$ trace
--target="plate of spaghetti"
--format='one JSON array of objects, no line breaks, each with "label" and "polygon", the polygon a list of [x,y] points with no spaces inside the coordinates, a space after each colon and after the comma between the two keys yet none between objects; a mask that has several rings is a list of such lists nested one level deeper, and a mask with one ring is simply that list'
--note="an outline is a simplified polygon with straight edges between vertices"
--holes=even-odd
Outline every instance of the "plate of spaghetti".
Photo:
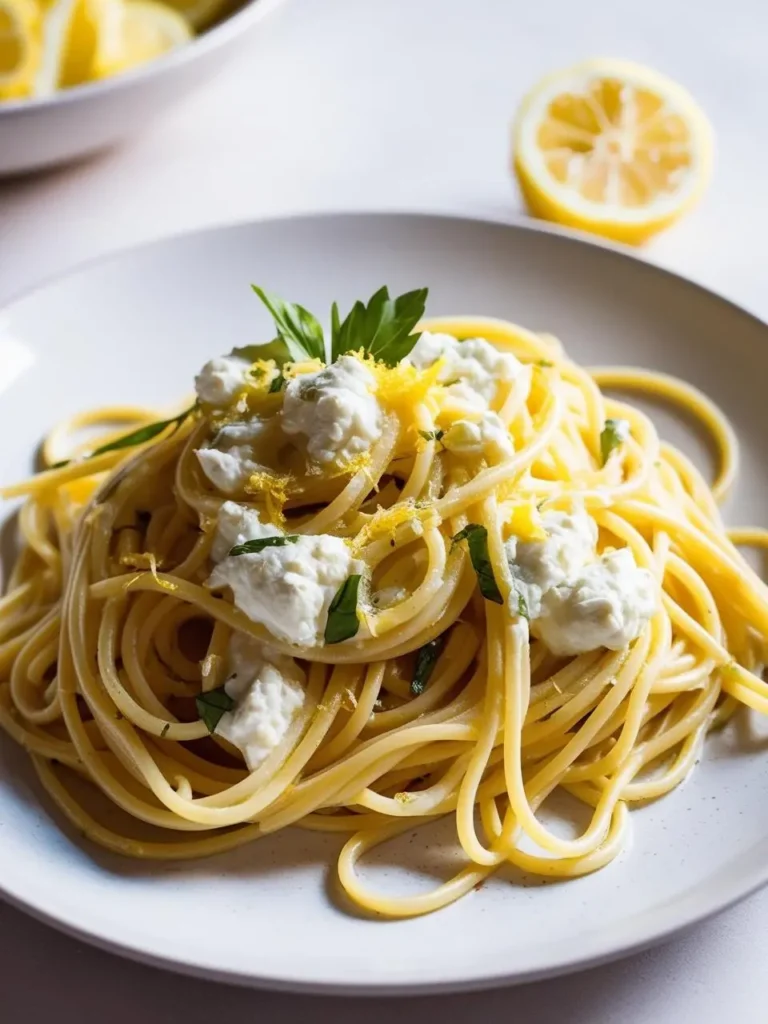
[{"label": "plate of spaghetti", "polygon": [[703,289],[622,253],[530,226],[420,216],[346,215],[257,223],[171,240],[95,263],[10,304],[0,322],[0,495],[4,500],[3,595],[0,599],[0,889],[32,913],[108,948],[169,967],[252,984],[334,991],[425,991],[530,979],[610,958],[659,940],[741,897],[768,879],[767,683],[768,595],[758,556],[768,544],[767,473],[760,448],[768,417],[760,383],[768,369],[768,332],[760,322]]}]

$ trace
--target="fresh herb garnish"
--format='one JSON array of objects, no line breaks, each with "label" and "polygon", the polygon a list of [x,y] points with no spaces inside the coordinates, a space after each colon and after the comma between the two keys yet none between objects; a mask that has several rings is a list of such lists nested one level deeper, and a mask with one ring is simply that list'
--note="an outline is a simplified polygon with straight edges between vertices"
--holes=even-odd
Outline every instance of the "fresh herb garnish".
[{"label": "fresh herb garnish", "polygon": [[467,540],[471,562],[476,573],[481,594],[486,599],[503,605],[503,598],[495,579],[488,551],[487,528],[481,525],[469,523],[452,538],[454,544]]},{"label": "fresh herb garnish", "polygon": [[418,696],[423,693],[431,676],[435,666],[445,646],[446,640],[446,634],[442,634],[420,648],[417,654],[413,678],[411,682],[410,690],[412,695]]},{"label": "fresh herb garnish", "polygon": [[554,363],[548,360],[541,359],[538,360],[536,365],[543,368],[550,368],[554,366]]},{"label": "fresh herb garnish", "polygon": [[[172,425],[177,430],[187,417],[196,409],[196,404],[174,418],[146,425],[128,434],[122,436],[113,441],[98,447],[84,457],[87,461],[102,454],[143,444],[155,438]],[[58,469],[69,465],[72,460],[63,460],[51,466],[50,469]]]},{"label": "fresh herb garnish", "polygon": [[268,547],[275,547],[284,546],[288,544],[296,543],[300,538],[296,535],[279,535],[275,536],[253,539],[245,542],[232,548],[229,553],[230,556],[237,556],[245,554],[257,553]]},{"label": "fresh herb garnish", "polygon": [[358,574],[351,576],[341,585],[333,599],[329,608],[324,637],[326,644],[333,644],[341,642],[355,636],[359,628],[359,621],[357,615],[358,592],[362,576]]},{"label": "fresh herb garnish", "polygon": [[300,362],[309,359],[316,358],[325,361],[325,345],[322,327],[319,322],[313,315],[300,305],[288,302],[271,293],[265,291],[256,285],[252,285],[253,290],[271,313],[278,333],[278,337],[285,345],[292,361]]},{"label": "fresh herb garnish", "polygon": [[273,394],[281,391],[285,383],[285,378],[282,373],[278,373],[278,375],[272,379],[269,386],[268,393]]},{"label": "fresh herb garnish", "polygon": [[366,306],[362,301],[356,302],[344,321],[340,321],[338,306],[334,302],[331,314],[331,360],[335,361],[346,352],[361,350],[389,366],[394,366],[412,350],[419,336],[410,333],[423,315],[428,292],[426,288],[414,290],[391,300],[386,286],[378,290],[371,298]]},{"label": "fresh herb garnish", "polygon": [[523,595],[518,593],[517,598],[517,608],[518,616],[528,619],[530,618],[529,612],[526,600]]},{"label": "fresh herb garnish", "polygon": [[199,694],[195,699],[199,717],[205,724],[209,733],[213,734],[223,715],[234,707],[235,702],[222,687]]},{"label": "fresh herb garnish", "polygon": [[418,433],[425,441],[440,441],[445,434],[445,430],[435,430],[429,431],[419,430]]},{"label": "fresh herb garnish", "polygon": [[607,419],[600,435],[600,444],[602,463],[605,466],[613,450],[619,446],[627,439],[629,431],[629,425],[626,420],[618,419]]}]

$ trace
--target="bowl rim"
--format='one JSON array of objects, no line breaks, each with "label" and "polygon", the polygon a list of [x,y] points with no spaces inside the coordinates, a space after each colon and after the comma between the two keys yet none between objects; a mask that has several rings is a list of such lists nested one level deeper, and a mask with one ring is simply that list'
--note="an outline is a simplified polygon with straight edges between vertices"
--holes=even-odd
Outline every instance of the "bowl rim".
[{"label": "bowl rim", "polygon": [[13,116],[30,115],[99,98],[154,78],[160,78],[172,73],[175,69],[227,44],[286,2],[286,0],[246,0],[245,4],[214,26],[193,37],[188,43],[146,63],[104,79],[85,83],[55,92],[48,96],[34,96],[7,100],[0,103],[0,122]]}]

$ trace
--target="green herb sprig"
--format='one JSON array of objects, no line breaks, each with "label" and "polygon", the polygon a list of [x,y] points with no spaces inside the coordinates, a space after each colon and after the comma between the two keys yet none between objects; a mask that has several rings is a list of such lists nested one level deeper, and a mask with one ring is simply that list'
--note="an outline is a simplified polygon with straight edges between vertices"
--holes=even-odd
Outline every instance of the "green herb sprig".
[{"label": "green herb sprig", "polygon": [[391,300],[387,287],[382,287],[372,296],[367,305],[358,300],[345,319],[341,323],[337,304],[333,303],[331,318],[331,361],[335,361],[346,352],[361,350],[389,366],[394,366],[410,353],[420,336],[411,333],[416,324],[423,317],[428,292],[426,288],[414,290]]},{"label": "green herb sprig", "polygon": [[[337,303],[332,305],[331,316],[330,356],[333,363],[344,353],[362,351],[389,366],[394,366],[411,351],[420,335],[410,333],[424,314],[428,289],[418,289],[391,299],[387,287],[381,287],[367,303],[357,301],[342,322]],[[259,359],[272,360],[281,368],[285,363],[316,358],[325,361],[326,356],[323,330],[317,318],[302,306],[288,302],[256,285],[251,286],[272,315],[278,337],[263,345],[252,345],[234,349],[232,355],[254,362]],[[272,385],[270,391],[279,390]]]}]

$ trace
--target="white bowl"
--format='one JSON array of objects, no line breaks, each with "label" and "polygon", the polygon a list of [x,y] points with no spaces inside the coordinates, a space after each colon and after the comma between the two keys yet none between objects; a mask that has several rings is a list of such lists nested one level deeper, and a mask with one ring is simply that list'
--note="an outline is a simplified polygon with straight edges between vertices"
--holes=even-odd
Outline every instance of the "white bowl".
[{"label": "white bowl", "polygon": [[111,146],[120,139],[133,133],[223,69],[234,49],[245,39],[266,14],[272,11],[282,0],[251,0],[242,9],[186,45],[135,70],[98,82],[63,90],[50,97],[22,99],[0,103],[0,176],[29,172],[69,161]]}]

